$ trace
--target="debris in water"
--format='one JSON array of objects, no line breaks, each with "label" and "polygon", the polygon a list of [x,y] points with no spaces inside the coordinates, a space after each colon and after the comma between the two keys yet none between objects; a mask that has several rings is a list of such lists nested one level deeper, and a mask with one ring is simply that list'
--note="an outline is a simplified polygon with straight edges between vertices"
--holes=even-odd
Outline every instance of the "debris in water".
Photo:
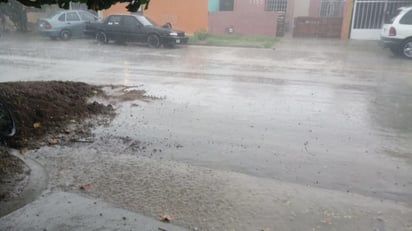
[{"label": "debris in water", "polygon": [[171,216],[170,216],[166,214],[167,215],[161,215],[160,217],[160,221],[168,223],[172,220]]},{"label": "debris in water", "polygon": [[36,129],[41,127],[41,123],[40,122],[37,122],[33,123],[33,128],[35,128]]},{"label": "debris in water", "polygon": [[59,143],[60,142],[56,139],[48,139],[48,144],[51,145],[55,145]]},{"label": "debris in water", "polygon": [[80,190],[87,190],[91,188],[91,184],[89,183],[87,184],[82,185],[78,188],[80,188]]}]

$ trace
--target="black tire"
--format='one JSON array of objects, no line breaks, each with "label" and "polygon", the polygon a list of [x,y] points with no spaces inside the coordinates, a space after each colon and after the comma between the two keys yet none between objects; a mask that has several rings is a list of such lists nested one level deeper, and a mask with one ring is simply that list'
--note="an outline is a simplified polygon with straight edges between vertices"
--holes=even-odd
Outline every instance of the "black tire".
[{"label": "black tire", "polygon": [[66,41],[70,40],[72,36],[71,32],[68,30],[63,30],[60,32],[60,36],[61,40]]},{"label": "black tire", "polygon": [[97,32],[96,37],[96,41],[100,43],[107,44],[108,42],[108,38],[106,33],[102,31],[98,31],[100,32]]},{"label": "black tire", "polygon": [[412,59],[412,38],[407,39],[405,42],[404,41],[401,47],[401,54],[405,57],[409,59]]},{"label": "black tire", "polygon": [[14,136],[16,132],[16,127],[15,120],[12,114],[5,105],[0,102],[0,138],[5,138]]},{"label": "black tire", "polygon": [[160,37],[158,35],[154,34],[150,34],[147,39],[148,46],[151,48],[159,48],[161,44],[160,41]]}]

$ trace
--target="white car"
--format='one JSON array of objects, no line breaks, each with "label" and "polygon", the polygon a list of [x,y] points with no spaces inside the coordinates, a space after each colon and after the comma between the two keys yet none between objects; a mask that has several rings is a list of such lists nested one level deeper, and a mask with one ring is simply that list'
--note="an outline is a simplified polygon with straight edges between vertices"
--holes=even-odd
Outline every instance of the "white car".
[{"label": "white car", "polygon": [[388,47],[396,55],[403,55],[404,57],[412,59],[412,7],[403,7],[399,8],[398,12],[395,17],[390,18],[383,26],[381,33],[381,43],[383,47]]}]

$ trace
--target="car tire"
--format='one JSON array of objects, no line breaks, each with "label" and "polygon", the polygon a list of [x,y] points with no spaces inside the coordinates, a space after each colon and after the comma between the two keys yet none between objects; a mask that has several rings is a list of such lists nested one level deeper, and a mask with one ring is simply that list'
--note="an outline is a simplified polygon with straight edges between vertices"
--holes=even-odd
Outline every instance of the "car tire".
[{"label": "car tire", "polygon": [[68,30],[63,30],[60,32],[60,36],[61,40],[66,41],[70,40],[72,36],[71,32]]},{"label": "car tire", "polygon": [[147,38],[147,42],[149,47],[152,48],[159,48],[161,44],[160,41],[160,37],[158,35],[154,34],[150,34]]},{"label": "car tire", "polygon": [[99,31],[96,35],[96,40],[97,42],[105,44],[109,42],[108,41],[107,34],[105,32],[101,31]]},{"label": "car tire", "polygon": [[407,39],[402,45],[401,48],[401,52],[403,56],[409,59],[412,59],[412,38]]}]

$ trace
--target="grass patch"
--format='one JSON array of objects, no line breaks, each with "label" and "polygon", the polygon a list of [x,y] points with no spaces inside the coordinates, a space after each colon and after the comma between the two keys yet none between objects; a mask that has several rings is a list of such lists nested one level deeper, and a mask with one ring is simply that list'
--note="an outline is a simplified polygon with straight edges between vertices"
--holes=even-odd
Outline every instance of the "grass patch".
[{"label": "grass patch", "polygon": [[268,48],[272,48],[279,39],[273,36],[249,36],[236,34],[232,34],[220,35],[210,34],[204,31],[195,32],[193,36],[189,37],[189,44],[196,45],[203,45],[226,46],[238,46],[251,47]]}]

